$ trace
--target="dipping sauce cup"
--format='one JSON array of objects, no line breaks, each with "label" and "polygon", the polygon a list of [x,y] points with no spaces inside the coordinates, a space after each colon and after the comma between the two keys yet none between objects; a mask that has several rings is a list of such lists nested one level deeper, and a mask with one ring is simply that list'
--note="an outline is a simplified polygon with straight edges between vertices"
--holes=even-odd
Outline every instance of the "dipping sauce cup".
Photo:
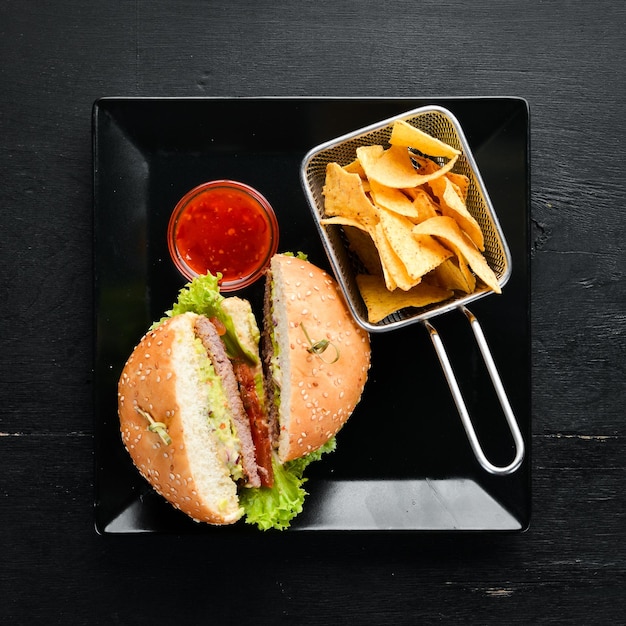
[{"label": "dipping sauce cup", "polygon": [[250,285],[261,276],[278,247],[278,223],[272,207],[263,195],[248,185],[232,180],[217,180],[202,184],[186,193],[177,204],[170,218],[168,229],[168,243],[170,254],[178,270],[190,280],[197,276],[210,272],[214,275],[221,272],[220,291],[234,291]]}]

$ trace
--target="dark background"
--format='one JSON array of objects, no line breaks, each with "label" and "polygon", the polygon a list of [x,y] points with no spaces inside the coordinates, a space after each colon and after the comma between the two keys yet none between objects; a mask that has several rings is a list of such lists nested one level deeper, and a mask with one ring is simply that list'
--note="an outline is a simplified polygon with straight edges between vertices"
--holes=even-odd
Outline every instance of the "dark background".
[{"label": "dark background", "polygon": [[[0,6],[0,211],[2,222],[0,273],[2,335],[0,437],[0,618],[4,623],[125,624],[213,621],[217,623],[616,623],[623,621],[625,570],[624,360],[626,315],[623,144],[625,136],[624,73],[626,8],[619,2],[325,2],[102,2],[5,0]],[[97,536],[93,521],[92,199],[91,108],[97,97],[108,96],[320,96],[381,97],[521,96],[531,108],[532,454],[533,513],[530,529],[524,534],[382,534],[245,536],[217,545],[213,536]]]}]

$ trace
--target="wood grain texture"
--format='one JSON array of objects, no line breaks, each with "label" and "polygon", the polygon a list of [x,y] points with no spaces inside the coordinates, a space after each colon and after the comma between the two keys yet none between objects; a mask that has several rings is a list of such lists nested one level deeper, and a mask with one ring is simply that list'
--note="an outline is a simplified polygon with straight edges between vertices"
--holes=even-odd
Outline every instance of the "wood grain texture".
[{"label": "wood grain texture", "polygon": [[[626,7],[622,2],[408,2],[240,2],[187,0],[86,3],[75,0],[41,3],[6,0],[0,4],[0,215],[0,310],[3,350],[0,359],[0,457],[2,465],[0,523],[0,620],[4,623],[89,624],[140,624],[171,619],[187,624],[210,618],[217,623],[403,624],[424,623],[622,623],[626,575],[625,540],[626,374],[625,182],[621,154],[625,137],[626,46],[623,35]],[[520,535],[284,535],[220,542],[211,537],[98,537],[93,530],[92,320],[91,105],[102,95],[201,96],[523,96],[531,108],[532,331],[533,367],[533,517],[530,530]],[[252,566],[259,576],[241,603],[241,570]],[[201,598],[177,615],[180,600],[192,593]]]},{"label": "wood grain texture", "polygon": [[[593,622],[592,610],[603,618],[596,623],[619,623],[625,556],[615,543],[624,537],[625,493],[614,488],[626,479],[618,440],[534,437],[534,523],[525,534],[400,534],[392,537],[373,534],[275,535],[221,539],[215,535],[192,538],[153,536],[97,537],[92,530],[89,462],[92,445],[90,437],[41,435],[0,438],[0,452],[9,472],[1,494],[12,503],[2,520],[12,531],[2,544],[4,560],[0,581],[11,602],[3,604],[3,616],[17,620],[28,613],[43,624],[48,615],[59,615],[59,623],[137,623],[175,617],[177,598],[196,593],[205,601],[187,606],[182,623],[193,623],[210,607],[212,619],[219,622],[234,614],[238,623],[328,623],[353,624],[456,622],[487,623],[568,623],[586,615]],[[242,564],[253,563],[259,574],[249,601],[255,612],[235,611],[232,604],[234,581],[240,581]],[[35,446],[51,449],[45,473],[25,472],[24,461]],[[43,575],[35,605],[20,589],[22,580]],[[165,569],[167,603],[154,601],[155,586],[161,585]]]}]

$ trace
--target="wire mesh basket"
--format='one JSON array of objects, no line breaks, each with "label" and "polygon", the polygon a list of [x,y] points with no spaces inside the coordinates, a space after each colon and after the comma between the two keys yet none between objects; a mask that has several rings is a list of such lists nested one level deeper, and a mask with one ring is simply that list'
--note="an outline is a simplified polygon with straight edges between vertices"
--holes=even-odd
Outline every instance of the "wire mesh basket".
[{"label": "wire mesh basket", "polygon": [[[522,463],[524,455],[524,442],[477,318],[467,309],[466,305],[493,292],[488,287],[480,287],[471,294],[458,292],[446,301],[420,308],[408,307],[395,312],[376,323],[369,322],[367,308],[360,294],[356,278],[362,267],[360,260],[348,247],[342,226],[336,225],[323,225],[320,220],[325,216],[323,189],[325,182],[327,164],[334,162],[344,167],[355,159],[357,147],[374,145],[388,146],[394,122],[401,120],[461,151],[452,171],[467,176],[469,183],[466,200],[466,208],[479,224],[484,238],[484,257],[495,275],[500,287],[505,285],[511,274],[511,259],[510,252],[490,199],[461,126],[452,113],[443,107],[433,105],[415,109],[360,129],[327,142],[310,150],[303,159],[301,170],[301,181],[319,234],[335,275],[353,315],[358,323],[369,332],[386,332],[421,321],[429,333],[475,455],[482,467],[491,473],[502,475],[516,471]],[[511,463],[503,467],[493,465],[486,457],[480,445],[440,336],[429,320],[433,317],[459,308],[469,321],[503,410],[515,444],[515,457]],[[445,159],[435,158],[443,166]]]},{"label": "wire mesh basket", "polygon": [[501,287],[507,282],[511,271],[510,252],[468,144],[460,125],[452,113],[437,105],[419,108],[383,121],[330,141],[314,148],[305,156],[301,171],[301,180],[321,238],[336,276],[344,292],[349,305],[358,323],[370,332],[387,331],[425,319],[468,303],[491,293],[487,288],[481,288],[469,295],[459,292],[450,300],[418,310],[412,309],[401,310],[374,324],[368,321],[367,311],[356,282],[356,278],[360,265],[358,258],[350,251],[345,241],[342,228],[336,225],[324,226],[319,223],[324,214],[324,199],[322,192],[326,175],[326,166],[333,161],[343,166],[355,160],[357,147],[369,145],[387,145],[394,122],[401,119],[462,152],[452,171],[467,176],[469,180],[466,203],[467,209],[477,221],[483,233],[485,245],[484,257],[496,276]]}]

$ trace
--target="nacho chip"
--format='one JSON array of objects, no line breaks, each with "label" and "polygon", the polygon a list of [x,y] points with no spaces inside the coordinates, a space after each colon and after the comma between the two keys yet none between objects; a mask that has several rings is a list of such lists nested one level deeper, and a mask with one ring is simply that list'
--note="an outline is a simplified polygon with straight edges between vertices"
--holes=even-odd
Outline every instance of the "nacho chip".
[{"label": "nacho chip", "polygon": [[430,175],[439,171],[441,167],[438,163],[431,159],[419,155],[412,152],[410,152],[410,157],[412,161],[416,164],[420,175]]},{"label": "nacho chip", "polygon": [[469,187],[469,178],[465,175],[454,172],[449,172],[445,175],[452,184],[455,190],[463,201],[465,204],[467,201],[467,195]]},{"label": "nacho chip", "polygon": [[470,272],[464,259],[458,257],[455,259],[449,258],[429,273],[428,281],[433,283],[442,288],[446,288],[455,291],[462,291],[469,294],[473,292],[475,288],[475,276]]},{"label": "nacho chip", "polygon": [[373,180],[385,186],[399,189],[417,186],[442,176],[453,168],[458,157],[454,156],[446,165],[429,174],[422,174],[415,168],[408,149],[402,146],[392,146],[382,152],[373,150],[374,146],[357,148],[357,155],[369,180]]},{"label": "nacho chip", "polygon": [[350,249],[359,259],[369,274],[383,276],[383,271],[380,256],[372,238],[369,233],[356,227],[346,225],[343,229]]},{"label": "nacho chip", "polygon": [[325,184],[322,192],[325,198],[325,213],[330,216],[340,216],[349,218],[370,226],[378,222],[376,209],[366,195],[359,174],[346,172],[343,168],[336,163],[329,163],[327,167]]},{"label": "nacho chip", "polygon": [[392,247],[380,222],[372,231],[372,237],[380,255],[382,269],[386,285],[388,290],[392,291],[398,288],[404,290],[408,290],[417,282],[411,278],[401,260]]},{"label": "nacho chip", "polygon": [[407,307],[421,307],[445,300],[452,296],[454,292],[425,283],[421,283],[407,291],[396,290],[390,292],[386,287],[385,282],[381,277],[368,275],[356,275],[359,290],[368,310],[368,318],[371,323],[376,323],[393,313]]},{"label": "nacho chip", "polygon": [[468,211],[465,204],[455,190],[451,182],[445,177],[439,177],[428,182],[428,185],[438,199],[442,214],[454,219],[467,234],[479,250],[484,250],[484,237],[480,227],[476,220]]},{"label": "nacho chip", "polygon": [[356,228],[367,233],[370,231],[370,227],[366,223],[362,222],[357,219],[351,217],[337,216],[331,216],[333,217],[321,218],[319,222],[323,225],[338,225],[352,227]]},{"label": "nacho chip", "polygon": [[350,173],[355,173],[359,175],[362,179],[366,178],[365,172],[358,158],[355,158],[352,162],[348,164],[343,167],[344,170]]},{"label": "nacho chip", "polygon": [[462,276],[464,281],[468,286],[469,290],[468,293],[473,293],[476,288],[476,276],[472,271],[465,257],[459,249],[452,243],[449,240],[446,245],[453,253],[453,258],[450,260],[455,262]]},{"label": "nacho chip", "polygon": [[446,157],[450,158],[460,154],[460,151],[404,121],[396,121],[393,126],[389,144],[394,145],[408,147],[418,150],[424,154],[436,157]]},{"label": "nacho chip", "polygon": [[417,187],[412,190],[413,203],[412,203],[417,214],[417,216],[413,221],[417,223],[438,215],[437,211],[438,207],[431,198],[429,194],[425,192],[423,188]]},{"label": "nacho chip", "polygon": [[369,178],[367,174],[367,170],[372,167],[375,162],[381,157],[385,150],[383,146],[376,144],[377,145],[361,146],[356,149],[356,161],[363,172],[365,178]]},{"label": "nacho chip", "polygon": [[391,188],[381,184],[376,181],[372,180],[370,184],[372,199],[377,206],[387,209],[401,215],[414,219],[418,219],[419,215],[418,207],[414,206],[410,198],[400,190],[395,188]]},{"label": "nacho chip", "polygon": [[448,258],[452,256],[451,252],[429,236],[421,237],[416,237],[413,233],[414,224],[406,218],[384,209],[379,211],[380,223],[390,245],[393,250],[402,262],[414,284],[424,275]]},{"label": "nacho chip", "polygon": [[465,258],[476,275],[490,288],[497,293],[502,293],[496,277],[483,256],[453,218],[446,216],[438,216],[425,221],[413,227],[413,234],[419,236],[428,235],[436,237],[455,247],[460,255]]}]

